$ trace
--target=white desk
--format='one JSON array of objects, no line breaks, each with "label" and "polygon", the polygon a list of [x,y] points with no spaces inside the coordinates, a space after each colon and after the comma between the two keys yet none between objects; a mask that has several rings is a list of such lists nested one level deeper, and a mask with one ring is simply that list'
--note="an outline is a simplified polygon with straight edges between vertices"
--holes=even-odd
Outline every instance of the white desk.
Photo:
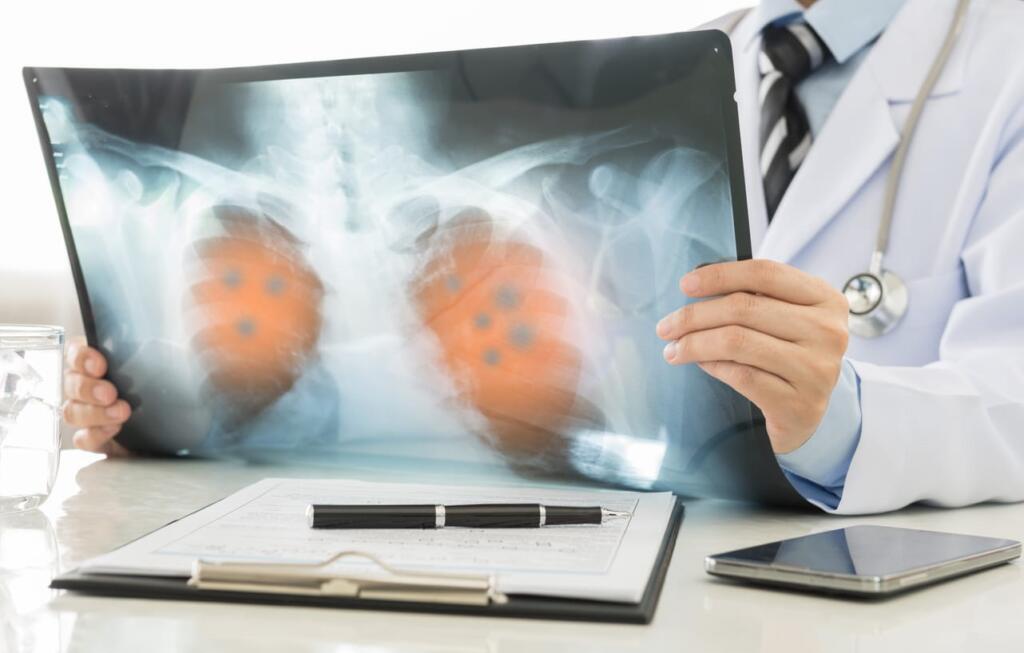
[{"label": "white desk", "polygon": [[690,502],[654,622],[649,626],[613,625],[411,614],[97,598],[51,591],[45,587],[50,577],[266,476],[282,474],[324,476],[326,471],[256,467],[233,463],[146,460],[110,461],[82,452],[65,452],[56,489],[42,511],[0,520],[0,651],[43,653],[71,651],[317,651],[354,652],[415,651],[504,653],[514,651],[542,652],[775,651],[798,653],[805,651],[951,651],[1024,650],[1024,566],[1017,563],[882,602],[852,601],[751,588],[720,582],[703,573],[704,554],[859,522],[876,523],[1024,539],[1024,506],[990,505],[955,511],[916,508],[889,515],[857,519],[763,511],[745,505],[715,501]]}]

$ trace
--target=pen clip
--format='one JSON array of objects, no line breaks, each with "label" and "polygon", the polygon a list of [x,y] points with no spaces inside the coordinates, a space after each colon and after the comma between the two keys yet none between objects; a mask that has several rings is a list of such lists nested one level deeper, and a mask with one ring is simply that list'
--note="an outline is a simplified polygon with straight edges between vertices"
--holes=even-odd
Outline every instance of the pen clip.
[{"label": "pen clip", "polygon": [[[248,563],[195,560],[188,584],[197,589],[334,596],[368,599],[473,604],[506,603],[508,598],[496,589],[496,578],[492,575],[444,574],[414,570],[401,570],[386,563],[372,554],[359,551],[342,551],[319,563]],[[369,561],[377,567],[378,573],[354,571],[338,572],[329,570],[329,566],[344,558],[361,558]]]}]

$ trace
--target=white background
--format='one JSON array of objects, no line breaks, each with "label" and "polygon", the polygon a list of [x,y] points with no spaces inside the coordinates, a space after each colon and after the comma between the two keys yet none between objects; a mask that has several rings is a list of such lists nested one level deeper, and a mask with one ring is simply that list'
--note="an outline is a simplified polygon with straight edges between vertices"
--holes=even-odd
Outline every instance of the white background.
[{"label": "white background", "polygon": [[22,80],[22,66],[186,68],[249,65],[468,48],[672,32],[694,27],[754,0],[563,0],[499,2],[457,0],[360,2],[297,0],[226,2],[209,0],[30,2],[19,0],[0,4],[0,322],[38,322],[63,324],[71,334],[81,332],[78,310],[56,211]]}]

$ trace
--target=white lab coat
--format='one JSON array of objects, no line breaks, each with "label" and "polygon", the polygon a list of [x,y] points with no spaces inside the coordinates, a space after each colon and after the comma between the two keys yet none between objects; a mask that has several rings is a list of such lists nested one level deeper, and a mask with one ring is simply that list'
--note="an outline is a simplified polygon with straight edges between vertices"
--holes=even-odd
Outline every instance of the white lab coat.
[{"label": "white lab coat", "polygon": [[[960,506],[981,501],[1024,501],[1024,2],[1017,0],[974,0],[962,36],[926,106],[904,171],[885,265],[908,282],[910,310],[892,333],[875,339],[852,338],[847,354],[861,379],[862,431],[837,512],[848,514],[893,510],[919,500],[942,506]],[[755,256],[785,262],[820,276],[837,288],[869,264],[881,211],[884,184],[905,118],[953,16],[954,0],[908,0],[857,71],[815,141],[768,228],[758,160],[759,104],[756,59],[760,43],[751,11],[732,31],[751,233]]]}]

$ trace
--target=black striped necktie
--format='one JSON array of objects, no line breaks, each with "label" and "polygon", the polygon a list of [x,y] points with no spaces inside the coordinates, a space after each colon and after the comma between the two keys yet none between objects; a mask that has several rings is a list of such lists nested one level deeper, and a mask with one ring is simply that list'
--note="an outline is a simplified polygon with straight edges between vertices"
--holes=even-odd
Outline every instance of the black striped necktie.
[{"label": "black striped necktie", "polygon": [[760,139],[760,166],[770,222],[784,194],[811,146],[811,133],[806,115],[795,93],[795,86],[820,66],[829,55],[826,46],[806,23],[799,22],[781,26],[769,26],[764,29],[759,62],[761,77],[759,96],[761,108]]}]

